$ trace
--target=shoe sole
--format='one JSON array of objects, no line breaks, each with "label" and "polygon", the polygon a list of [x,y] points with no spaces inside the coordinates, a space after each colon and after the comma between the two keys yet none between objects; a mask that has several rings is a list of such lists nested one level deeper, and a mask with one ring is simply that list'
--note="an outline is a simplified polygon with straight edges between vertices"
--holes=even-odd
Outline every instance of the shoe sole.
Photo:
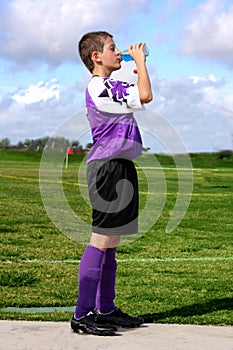
[{"label": "shoe sole", "polygon": [[113,320],[109,319],[110,320],[102,320],[100,321],[104,324],[110,324],[118,328],[124,328],[122,329],[129,328],[137,328],[141,326],[144,322],[138,323],[137,324],[133,323],[120,323],[118,319],[117,321]]},{"label": "shoe sole", "polygon": [[71,327],[72,329],[75,333],[84,334],[88,334],[102,336],[111,336],[115,334],[117,330],[118,329],[114,330],[108,329],[110,330],[104,329],[106,330],[100,330],[96,329],[96,330],[88,328],[86,325],[82,325],[76,326],[78,325],[72,325],[71,323]]},{"label": "shoe sole", "polygon": [[138,328],[143,324],[137,325],[120,325],[114,324],[114,326],[116,326],[118,330],[119,332],[119,330],[123,330],[132,329]]}]

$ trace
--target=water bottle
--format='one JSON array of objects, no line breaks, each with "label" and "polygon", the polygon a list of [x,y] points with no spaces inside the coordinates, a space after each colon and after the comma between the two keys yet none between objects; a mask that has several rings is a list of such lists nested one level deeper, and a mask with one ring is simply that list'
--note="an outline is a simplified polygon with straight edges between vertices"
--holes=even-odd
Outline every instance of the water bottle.
[{"label": "water bottle", "polygon": [[[133,59],[131,55],[129,53],[127,49],[123,51],[121,51],[121,56],[122,60],[127,62],[129,61],[133,61]],[[143,49],[144,53],[146,57],[149,56],[149,50],[146,44]]]}]

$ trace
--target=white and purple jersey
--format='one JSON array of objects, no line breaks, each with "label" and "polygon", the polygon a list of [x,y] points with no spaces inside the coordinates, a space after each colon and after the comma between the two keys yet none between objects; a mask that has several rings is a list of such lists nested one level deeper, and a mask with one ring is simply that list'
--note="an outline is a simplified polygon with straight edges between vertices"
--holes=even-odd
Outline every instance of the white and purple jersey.
[{"label": "white and purple jersey", "polygon": [[119,158],[133,159],[139,156],[142,150],[142,142],[139,130],[133,112],[144,108],[140,101],[138,88],[137,85],[127,83],[109,78],[105,78],[93,76],[88,85],[86,92],[86,97],[87,117],[89,121],[91,129],[93,141],[93,145],[87,158],[87,163],[91,161],[96,160]]}]

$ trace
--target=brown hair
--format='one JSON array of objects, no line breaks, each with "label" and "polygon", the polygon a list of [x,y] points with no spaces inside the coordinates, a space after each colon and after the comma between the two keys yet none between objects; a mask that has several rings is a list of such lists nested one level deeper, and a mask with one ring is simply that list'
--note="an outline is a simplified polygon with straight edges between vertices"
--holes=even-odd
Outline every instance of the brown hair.
[{"label": "brown hair", "polygon": [[110,37],[111,39],[113,36],[107,32],[103,31],[98,31],[96,32],[90,32],[85,34],[81,39],[78,46],[79,54],[83,62],[89,71],[92,73],[92,72],[94,68],[94,64],[91,58],[92,52],[95,51],[103,52],[103,48],[105,43],[106,38]]}]

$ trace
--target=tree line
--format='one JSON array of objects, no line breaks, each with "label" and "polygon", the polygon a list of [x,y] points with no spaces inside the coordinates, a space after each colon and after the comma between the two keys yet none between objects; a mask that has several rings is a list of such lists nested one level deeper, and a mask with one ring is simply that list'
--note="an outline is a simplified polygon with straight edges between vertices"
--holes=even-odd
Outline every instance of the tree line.
[{"label": "tree line", "polygon": [[41,138],[35,139],[25,139],[24,141],[20,141],[16,144],[12,146],[11,141],[9,138],[4,138],[0,140],[0,149],[3,150],[7,150],[12,149],[19,150],[42,151],[49,145],[50,148],[55,148],[53,149],[64,151],[68,148],[72,148],[73,149],[75,153],[81,153],[85,151],[91,147],[93,145],[89,142],[84,148],[78,140],[75,140],[71,141],[63,137],[50,137],[46,136]]}]

